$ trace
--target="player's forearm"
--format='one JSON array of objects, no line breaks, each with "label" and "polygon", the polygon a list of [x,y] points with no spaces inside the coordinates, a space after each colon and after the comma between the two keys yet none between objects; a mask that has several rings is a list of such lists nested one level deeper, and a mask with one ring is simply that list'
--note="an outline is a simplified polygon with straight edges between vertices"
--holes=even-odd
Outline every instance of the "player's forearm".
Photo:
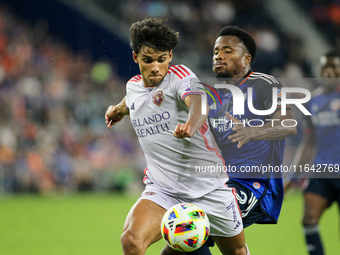
[{"label": "player's forearm", "polygon": [[261,127],[249,127],[250,130],[251,128],[251,140],[270,140],[272,141],[277,140],[281,140],[287,137],[294,136],[297,132],[296,127],[293,126],[297,123],[294,123],[296,122],[289,120],[284,121],[285,125],[285,126],[282,125],[280,120],[279,122],[278,120],[279,124],[275,124],[272,122],[270,122],[266,124]]},{"label": "player's forearm", "polygon": [[126,96],[125,96],[120,103],[116,105],[116,107],[119,113],[123,115],[129,115],[129,111],[126,105]]},{"label": "player's forearm", "polygon": [[[189,117],[187,122],[186,123],[190,125],[190,136],[194,135],[197,131],[205,122],[207,118],[207,115],[203,115],[202,116],[201,111],[193,111],[193,112],[189,114]],[[199,110],[201,110],[200,108]]]},{"label": "player's forearm", "polygon": [[186,123],[190,125],[190,136],[194,135],[197,131],[205,122],[207,118],[209,110],[208,106],[206,107],[206,111],[203,115],[202,112],[202,104],[201,95],[190,95],[190,98],[188,95],[188,100],[185,100],[188,107],[189,105],[190,109],[190,110],[187,122]]},{"label": "player's forearm", "polygon": [[280,111],[277,111],[274,115],[272,120],[261,127],[251,127],[252,131],[252,139],[250,140],[269,140],[273,141],[277,140],[281,140],[287,137],[293,136],[297,134],[296,123],[295,118],[292,111],[287,111],[287,115],[281,115]]}]

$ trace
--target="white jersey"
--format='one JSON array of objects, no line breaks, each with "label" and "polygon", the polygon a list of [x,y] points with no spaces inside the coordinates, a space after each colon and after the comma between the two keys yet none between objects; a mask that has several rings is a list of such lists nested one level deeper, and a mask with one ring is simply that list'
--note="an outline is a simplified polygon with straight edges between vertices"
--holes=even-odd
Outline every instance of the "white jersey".
[{"label": "white jersey", "polygon": [[[126,105],[129,109],[131,122],[138,137],[141,146],[145,154],[148,169],[144,183],[148,184],[152,183],[156,185],[166,193],[170,195],[191,198],[197,198],[206,194],[219,187],[228,180],[227,174],[223,171],[224,161],[213,146],[211,133],[209,127],[206,122],[191,138],[178,139],[174,137],[173,133],[177,124],[185,123],[188,118],[189,109],[184,102],[184,98],[190,94],[205,94],[202,86],[194,73],[189,69],[181,64],[174,66],[170,66],[168,73],[160,85],[153,87],[145,87],[141,75],[135,76],[127,82],[127,90]],[[218,173],[208,174],[208,171],[212,172],[218,170]]]}]

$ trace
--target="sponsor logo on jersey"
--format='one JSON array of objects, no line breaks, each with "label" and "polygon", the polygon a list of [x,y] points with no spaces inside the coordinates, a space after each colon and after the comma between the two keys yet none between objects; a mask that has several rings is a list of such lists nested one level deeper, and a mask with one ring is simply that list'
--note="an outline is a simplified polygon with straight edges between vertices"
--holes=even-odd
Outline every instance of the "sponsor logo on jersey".
[{"label": "sponsor logo on jersey", "polygon": [[159,90],[155,92],[152,96],[152,102],[156,104],[157,106],[161,106],[162,103],[164,99],[163,91],[161,90]]},{"label": "sponsor logo on jersey", "polygon": [[170,122],[166,120],[170,119],[170,113],[167,111],[165,111],[160,114],[155,114],[143,118],[131,119],[131,122],[135,130],[138,137],[145,137],[147,136],[156,134],[161,133],[170,129],[169,126]]}]

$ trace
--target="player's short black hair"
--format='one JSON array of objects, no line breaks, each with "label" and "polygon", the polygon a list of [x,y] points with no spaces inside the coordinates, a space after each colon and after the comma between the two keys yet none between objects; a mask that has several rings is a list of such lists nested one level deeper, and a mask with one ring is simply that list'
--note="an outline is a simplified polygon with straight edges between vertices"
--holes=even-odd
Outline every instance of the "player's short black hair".
[{"label": "player's short black hair", "polygon": [[166,25],[165,26],[166,19],[156,17],[154,18],[149,18],[133,23],[130,28],[130,45],[133,51],[138,54],[142,48],[146,46],[151,48],[157,51],[170,51],[175,48],[179,41],[179,33],[174,31]]},{"label": "player's short black hair", "polygon": [[223,36],[234,36],[238,38],[239,38],[239,40],[243,42],[243,43],[247,49],[248,53],[250,54],[252,58],[251,63],[255,59],[257,48],[256,44],[254,40],[249,34],[248,32],[236,26],[224,26],[220,31],[218,35],[218,37]]},{"label": "player's short black hair", "polygon": [[328,51],[322,56],[329,57],[339,57],[340,59],[340,52],[338,50],[332,49]]}]

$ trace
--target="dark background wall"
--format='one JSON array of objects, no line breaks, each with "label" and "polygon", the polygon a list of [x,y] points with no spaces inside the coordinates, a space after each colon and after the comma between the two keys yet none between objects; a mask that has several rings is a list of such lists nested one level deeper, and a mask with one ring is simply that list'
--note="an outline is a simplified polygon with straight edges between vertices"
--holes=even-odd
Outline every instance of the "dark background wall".
[{"label": "dark background wall", "polygon": [[107,59],[113,62],[116,66],[119,75],[123,78],[128,78],[139,72],[138,67],[133,61],[131,55],[131,50],[127,42],[124,42],[118,37],[92,21],[68,6],[58,1],[52,0],[2,0],[1,2],[10,7],[11,11],[17,15],[28,21],[33,25],[42,20],[48,21],[49,27],[49,31],[56,36],[62,41],[66,43],[70,48],[76,52],[85,52],[91,55],[94,60],[98,60]]}]

